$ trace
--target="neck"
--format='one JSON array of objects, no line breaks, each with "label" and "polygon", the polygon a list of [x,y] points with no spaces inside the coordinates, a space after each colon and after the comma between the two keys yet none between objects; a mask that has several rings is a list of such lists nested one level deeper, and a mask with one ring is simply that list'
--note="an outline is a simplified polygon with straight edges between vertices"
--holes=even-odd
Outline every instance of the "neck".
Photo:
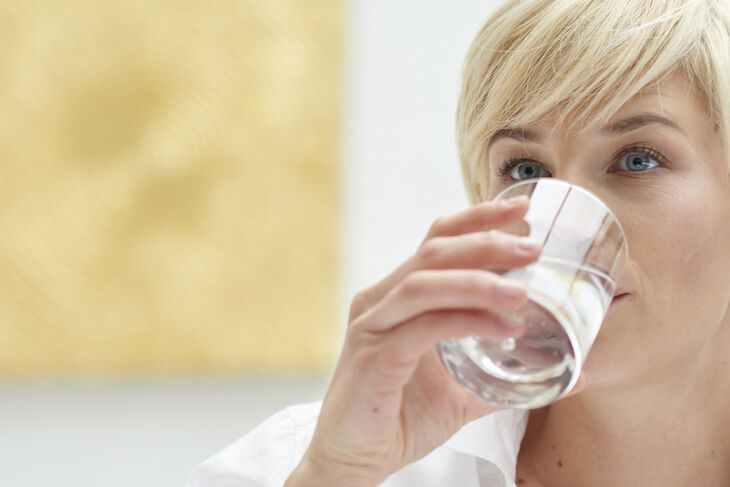
[{"label": "neck", "polygon": [[582,393],[531,413],[520,453],[520,462],[546,485],[616,485],[671,486],[697,485],[699,479],[703,486],[730,486],[730,369],[726,351],[730,341],[730,326],[723,326],[698,356],[679,365],[664,377],[626,388],[587,389]]}]

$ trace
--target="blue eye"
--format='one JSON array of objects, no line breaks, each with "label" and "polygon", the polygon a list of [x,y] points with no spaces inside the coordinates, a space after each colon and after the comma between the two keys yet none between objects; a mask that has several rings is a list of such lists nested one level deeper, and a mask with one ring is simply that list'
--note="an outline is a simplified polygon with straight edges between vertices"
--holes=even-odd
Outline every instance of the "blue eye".
[{"label": "blue eye", "polygon": [[623,157],[619,161],[619,165],[622,169],[627,170],[632,172],[643,171],[657,167],[661,164],[648,155],[640,153],[630,153]]},{"label": "blue eye", "polygon": [[[658,167],[663,167],[667,164],[664,156],[650,147],[639,145],[634,145],[620,151],[612,160],[612,166],[609,172],[614,173],[642,173]],[[536,161],[524,157],[510,159],[503,163],[497,172],[502,179],[509,181],[514,181],[551,176],[549,171]]]},{"label": "blue eye", "polygon": [[528,160],[509,160],[499,170],[500,176],[504,177],[509,174],[509,178],[516,180],[521,180],[542,177],[549,177],[549,173],[537,162]]}]

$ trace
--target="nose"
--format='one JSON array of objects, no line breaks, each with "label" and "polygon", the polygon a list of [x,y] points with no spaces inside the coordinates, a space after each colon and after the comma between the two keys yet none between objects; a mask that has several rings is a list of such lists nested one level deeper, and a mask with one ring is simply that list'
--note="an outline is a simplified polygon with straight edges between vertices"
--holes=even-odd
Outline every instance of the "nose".
[{"label": "nose", "polygon": [[606,185],[605,178],[600,178],[593,174],[594,168],[589,167],[585,160],[581,161],[573,158],[562,160],[552,172],[551,178],[565,182],[574,185],[587,191],[602,201],[607,207],[613,211],[614,195],[612,189]]},{"label": "nose", "polygon": [[605,183],[605,179],[593,177],[584,169],[585,163],[581,164],[580,161],[568,161],[553,174],[553,178],[558,179],[576,186],[587,191],[599,199],[611,212],[616,219],[621,223],[621,209],[618,198],[614,191]]},{"label": "nose", "polygon": [[622,205],[620,205],[619,197],[605,181],[591,176],[582,170],[582,165],[577,161],[568,161],[563,168],[558,168],[553,177],[587,191],[599,199],[609,210],[611,214],[619,224],[614,229],[622,234],[623,247],[619,251],[611,273],[620,287],[629,281],[628,276],[630,271],[629,252],[629,238],[622,220]]}]

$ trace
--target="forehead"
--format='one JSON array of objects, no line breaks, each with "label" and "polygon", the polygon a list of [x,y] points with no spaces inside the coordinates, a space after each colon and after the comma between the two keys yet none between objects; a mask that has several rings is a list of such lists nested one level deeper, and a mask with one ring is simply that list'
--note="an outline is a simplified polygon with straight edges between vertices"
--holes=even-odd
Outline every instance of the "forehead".
[{"label": "forehead", "polygon": [[[592,113],[578,111],[574,114],[566,115],[557,109],[538,119],[518,127],[507,127],[508,131],[521,131],[528,135],[533,132],[556,132],[580,135],[590,132],[600,132],[608,135],[622,133],[628,129],[655,122],[668,126],[673,126],[683,131],[699,124],[705,127],[716,127],[710,118],[710,113],[706,98],[691,88],[690,84],[682,74],[673,74],[660,81],[651,83],[638,92],[624,104],[604,123],[593,117]],[[504,133],[504,128],[496,134]]]},{"label": "forehead", "polygon": [[613,118],[619,117],[627,112],[643,109],[651,109],[661,114],[672,115],[678,115],[677,110],[692,110],[698,112],[704,111],[709,116],[708,106],[704,97],[691,88],[690,84],[685,77],[679,74],[674,74],[659,82],[651,83],[640,91],[620,108]]}]

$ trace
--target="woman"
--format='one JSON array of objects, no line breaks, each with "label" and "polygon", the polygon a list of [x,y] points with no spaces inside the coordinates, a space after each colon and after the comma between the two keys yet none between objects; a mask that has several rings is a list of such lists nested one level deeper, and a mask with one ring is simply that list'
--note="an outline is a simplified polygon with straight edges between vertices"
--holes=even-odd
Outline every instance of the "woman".
[{"label": "woman", "polygon": [[[289,408],[198,468],[192,485],[385,486],[627,486],[730,486],[730,179],[730,8],[725,0],[514,0],[497,11],[478,34],[466,59],[458,116],[459,143],[465,181],[473,206],[457,215],[437,219],[414,255],[383,280],[358,294],[352,304],[345,344],[323,404]],[[467,394],[445,371],[433,346],[442,339],[477,334],[498,339],[522,332],[500,323],[493,311],[512,309],[525,301],[525,288],[484,269],[490,266],[519,267],[538,259],[540,246],[499,231],[526,213],[526,199],[493,204],[487,200],[509,184],[532,177],[558,177],[588,189],[603,199],[623,223],[631,254],[618,283],[622,296],[613,301],[584,369],[580,390],[545,408],[528,412],[497,409]]]}]

